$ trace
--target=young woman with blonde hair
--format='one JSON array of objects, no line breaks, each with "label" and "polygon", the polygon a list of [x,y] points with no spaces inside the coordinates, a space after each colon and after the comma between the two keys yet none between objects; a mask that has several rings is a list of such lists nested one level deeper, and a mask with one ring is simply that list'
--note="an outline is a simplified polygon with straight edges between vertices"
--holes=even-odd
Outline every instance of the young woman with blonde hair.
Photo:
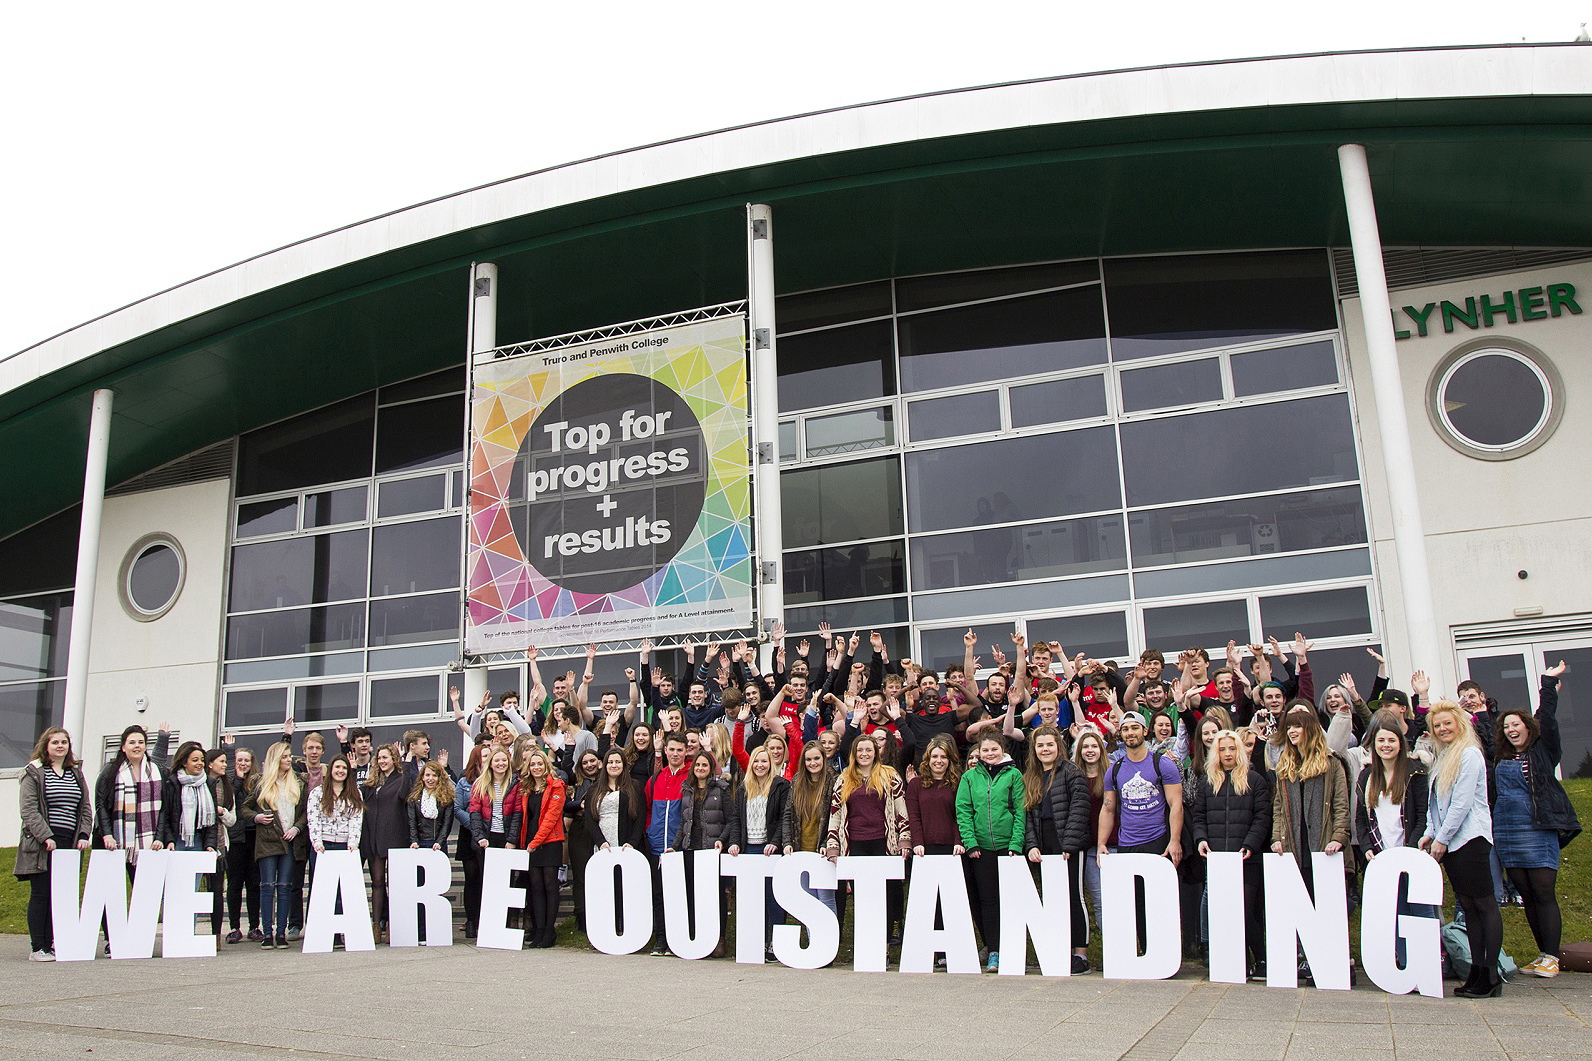
[{"label": "young woman with blonde hair", "polygon": [[562,864],[565,833],[563,810],[568,788],[557,775],[552,755],[545,749],[536,746],[526,752],[519,782],[508,796],[509,813],[508,836],[530,854],[527,890],[528,912],[534,929],[528,944],[534,948],[549,948],[556,945],[556,920],[559,902],[559,869]]},{"label": "young woman with blonde hair", "polygon": [[[769,747],[767,743],[752,749],[744,776],[735,789],[734,809],[732,815],[732,832],[727,850],[729,854],[778,854],[787,845],[784,833],[787,806],[790,798],[791,783],[778,772]],[[784,922],[785,914],[774,898],[772,878],[765,880],[764,929],[765,949],[769,943],[769,927]]]},{"label": "young woman with blonde hair", "polygon": [[512,755],[508,749],[499,747],[492,750],[486,759],[485,766],[472,788],[469,806],[471,836],[479,849],[515,846],[508,833],[509,806],[508,797],[515,784],[511,769]]},{"label": "young woman with blonde hair", "polygon": [[1437,700],[1426,716],[1427,729],[1437,750],[1432,767],[1427,822],[1419,844],[1443,865],[1459,906],[1463,910],[1471,955],[1471,974],[1455,994],[1465,998],[1496,997],[1501,994],[1502,980],[1497,969],[1502,943],[1502,919],[1494,893],[1490,865],[1492,846],[1492,822],[1488,799],[1488,773],[1482,749],[1469,714],[1452,700]]},{"label": "young woman with blonde hair", "polygon": [[261,882],[264,936],[261,947],[284,949],[288,945],[286,935],[290,910],[295,860],[307,859],[307,788],[294,769],[289,746],[276,742],[268,748],[261,780],[245,807],[245,812],[256,824],[255,855]]},{"label": "young woman with blonde hair", "polygon": [[[1265,975],[1265,950],[1262,858],[1272,833],[1272,790],[1263,773],[1252,765],[1246,747],[1236,731],[1226,727],[1215,734],[1201,774],[1190,777],[1192,837],[1196,852],[1204,859],[1214,852],[1240,852],[1244,860],[1244,895],[1249,977],[1257,980]],[[1209,896],[1207,883],[1200,900],[1199,939],[1208,948],[1208,918]],[[1226,895],[1221,901],[1231,902],[1234,897]]]},{"label": "young woman with blonde hair", "polygon": [[1091,845],[1091,807],[1088,778],[1064,755],[1061,731],[1053,725],[1045,723],[1029,735],[1027,763],[1023,776],[1025,817],[1023,846],[1029,860],[1036,863],[1045,855],[1060,855],[1069,862],[1069,903],[1073,949],[1072,972],[1076,975],[1088,972],[1089,925],[1084,906],[1081,852]]}]

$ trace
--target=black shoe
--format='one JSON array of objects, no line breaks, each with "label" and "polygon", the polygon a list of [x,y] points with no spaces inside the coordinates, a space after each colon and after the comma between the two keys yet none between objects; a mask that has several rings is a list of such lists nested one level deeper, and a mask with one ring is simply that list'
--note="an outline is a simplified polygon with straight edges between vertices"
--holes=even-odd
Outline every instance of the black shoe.
[{"label": "black shoe", "polygon": [[650,953],[654,956],[665,956],[669,953],[666,947],[662,944],[654,944]]},{"label": "black shoe", "polygon": [[1301,959],[1298,963],[1297,970],[1297,978],[1299,983],[1310,986],[1314,986],[1313,976],[1307,962]]},{"label": "black shoe", "polygon": [[464,937],[468,940],[477,938],[477,928],[475,924],[466,921],[464,928]]},{"label": "black shoe", "polygon": [[267,935],[262,938],[261,945],[262,949],[274,949],[276,945],[274,938],[269,935]]},{"label": "black shoe", "polygon": [[1071,961],[1071,971],[1072,975],[1081,975],[1089,973],[1092,969],[1088,960],[1084,955],[1073,954]]},{"label": "black shoe", "polygon": [[900,947],[902,944],[902,934],[898,931],[891,934],[889,941],[889,946],[894,947]]},{"label": "black shoe", "polygon": [[1502,978],[1495,977],[1490,983],[1485,982],[1474,984],[1467,983],[1454,992],[1455,996],[1473,999],[1496,997],[1500,997],[1503,984]]},{"label": "black shoe", "polygon": [[1247,978],[1250,982],[1264,982],[1267,976],[1266,967],[1266,962],[1263,960],[1257,960],[1250,967]]},{"label": "black shoe", "polygon": [[288,949],[288,941],[285,934],[278,934],[275,939],[275,949]]}]

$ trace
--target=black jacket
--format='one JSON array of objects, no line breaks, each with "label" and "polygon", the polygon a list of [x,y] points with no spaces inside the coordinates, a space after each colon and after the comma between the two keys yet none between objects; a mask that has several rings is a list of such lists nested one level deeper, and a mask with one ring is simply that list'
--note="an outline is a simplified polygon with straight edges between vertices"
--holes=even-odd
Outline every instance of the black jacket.
[{"label": "black jacket", "polygon": [[681,813],[680,830],[671,847],[676,850],[693,850],[699,847],[692,841],[697,822],[701,823],[700,849],[710,848],[720,842],[727,848],[738,833],[739,827],[735,819],[736,802],[728,782],[718,777],[708,778],[705,796],[698,802],[694,779],[687,777],[680,801]]},{"label": "black jacket", "polygon": [[379,786],[367,785],[361,789],[365,804],[365,812],[361,835],[361,850],[365,857],[386,858],[393,849],[408,847],[410,843],[407,798],[413,784],[400,769]]},{"label": "black jacket", "polygon": [[[1091,846],[1091,801],[1088,782],[1080,770],[1070,761],[1063,759],[1051,774],[1049,787],[1041,794],[1041,799],[1048,802],[1051,814],[1050,826],[1063,853],[1075,853]],[[1040,830],[1045,828],[1040,805],[1027,810],[1024,851],[1044,850]]]},{"label": "black jacket", "polygon": [[[176,772],[166,774],[162,781],[162,805],[158,820],[157,835],[161,843],[175,847],[180,837],[182,811],[181,804],[181,785]],[[195,835],[195,846],[200,850],[219,850],[221,808],[218,804],[215,808],[215,821],[208,827],[200,828]],[[216,789],[207,780],[206,785],[214,801]]]},{"label": "black jacket", "polygon": [[[780,854],[788,842],[785,834],[786,810],[790,800],[791,783],[783,777],[776,776],[771,783],[766,804],[766,837],[764,844],[773,844]],[[752,849],[748,843],[746,823],[747,799],[744,784],[735,785],[733,816],[733,831],[725,846],[738,846],[742,853],[761,854],[763,848]]]},{"label": "black jacket", "polygon": [[[120,754],[102,769],[96,780],[94,794],[94,824],[95,836],[100,845],[104,847],[104,840],[112,835],[112,826],[118,815],[113,803],[116,777],[122,761]],[[169,771],[169,757],[170,733],[161,732],[156,735],[155,750],[146,753],[163,782]]]},{"label": "black jacket", "polygon": [[[618,836],[621,845],[628,845],[639,850],[646,850],[646,827],[647,809],[645,800],[638,790],[636,797],[636,813],[632,813],[629,801],[621,791],[618,809]],[[594,848],[600,849],[603,844],[608,842],[601,831],[600,820],[600,799],[592,798],[589,790],[582,798],[582,814]]]},{"label": "black jacket", "polygon": [[419,800],[408,800],[407,805],[407,820],[409,843],[427,849],[439,843],[444,854],[448,849],[447,841],[452,828],[454,813],[453,801],[437,800],[437,817],[433,819],[422,815]]},{"label": "black jacket", "polygon": [[[1533,823],[1536,828],[1557,832],[1561,849],[1579,835],[1582,827],[1566,792],[1554,773],[1562,758],[1562,739],[1557,721],[1558,693],[1558,677],[1543,675],[1536,718],[1541,733],[1525,752],[1525,774],[1531,794]],[[1489,792],[1492,803],[1496,805],[1496,765],[1490,761]],[[1508,738],[1500,733],[1497,739],[1499,748],[1508,745]]]},{"label": "black jacket", "polygon": [[[1429,792],[1429,778],[1418,762],[1411,760],[1401,811],[1401,817],[1404,834],[1403,846],[1414,847],[1418,845],[1426,827]],[[1373,810],[1367,800],[1367,789],[1373,770],[1381,769],[1380,761],[1374,758],[1362,768],[1356,783],[1356,808],[1354,840],[1366,853],[1378,854],[1387,846],[1383,839]]]},{"label": "black jacket", "polygon": [[1204,841],[1215,852],[1236,852],[1247,848],[1255,856],[1269,850],[1272,830],[1272,787],[1263,773],[1251,767],[1248,778],[1248,791],[1240,796],[1228,782],[1219,793],[1214,793],[1204,775],[1193,777],[1191,786],[1185,786],[1186,794],[1192,786],[1191,830],[1194,846]]}]

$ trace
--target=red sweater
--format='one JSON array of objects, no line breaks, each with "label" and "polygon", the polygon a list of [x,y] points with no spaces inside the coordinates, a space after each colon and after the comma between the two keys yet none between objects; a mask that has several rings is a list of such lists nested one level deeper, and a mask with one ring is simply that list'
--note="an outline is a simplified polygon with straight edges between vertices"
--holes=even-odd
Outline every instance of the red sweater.
[{"label": "red sweater", "polygon": [[950,785],[925,787],[920,776],[915,778],[907,785],[906,798],[911,834],[914,846],[953,845],[962,843],[955,810],[956,788]]}]

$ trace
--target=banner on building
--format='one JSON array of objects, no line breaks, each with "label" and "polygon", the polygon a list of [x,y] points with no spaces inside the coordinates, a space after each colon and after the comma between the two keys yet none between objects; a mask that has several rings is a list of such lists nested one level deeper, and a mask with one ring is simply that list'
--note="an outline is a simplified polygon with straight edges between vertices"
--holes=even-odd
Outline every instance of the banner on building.
[{"label": "banner on building", "polygon": [[478,654],[732,629],[751,625],[750,480],[744,316],[737,314],[568,344],[480,355],[473,370],[466,650]]}]

